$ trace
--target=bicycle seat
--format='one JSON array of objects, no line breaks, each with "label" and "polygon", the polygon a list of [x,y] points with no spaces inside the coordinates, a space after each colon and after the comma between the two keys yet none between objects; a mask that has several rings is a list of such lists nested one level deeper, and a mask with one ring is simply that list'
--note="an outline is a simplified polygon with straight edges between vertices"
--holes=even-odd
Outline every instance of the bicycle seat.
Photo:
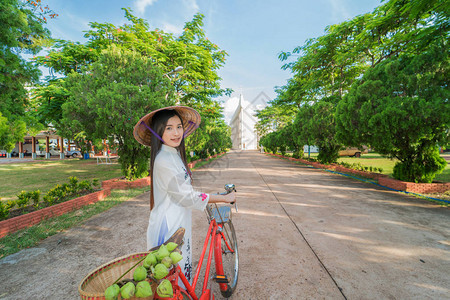
[{"label": "bicycle seat", "polygon": [[228,222],[231,218],[231,208],[228,206],[221,206],[217,208],[219,209],[215,208],[217,207],[211,208],[212,212],[212,216],[216,221],[219,224]]}]

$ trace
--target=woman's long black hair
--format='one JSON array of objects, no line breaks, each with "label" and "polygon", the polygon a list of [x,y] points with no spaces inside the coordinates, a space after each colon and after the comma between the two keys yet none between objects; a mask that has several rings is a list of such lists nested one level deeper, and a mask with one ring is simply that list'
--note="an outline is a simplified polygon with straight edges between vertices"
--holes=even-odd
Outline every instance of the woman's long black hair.
[{"label": "woman's long black hair", "polygon": [[[179,114],[174,110],[163,110],[156,113],[152,118],[152,122],[149,127],[155,132],[162,138],[169,119],[175,116],[178,116],[183,124],[183,120]],[[152,135],[151,142],[151,149],[150,172],[151,187],[150,200],[150,209],[153,209],[154,205],[153,182],[153,176],[154,162],[156,157],[162,146],[162,142],[156,137]],[[176,147],[179,153],[187,171],[190,175],[190,170],[187,163],[186,158],[186,152],[185,147],[184,136],[183,134],[180,146]]]}]

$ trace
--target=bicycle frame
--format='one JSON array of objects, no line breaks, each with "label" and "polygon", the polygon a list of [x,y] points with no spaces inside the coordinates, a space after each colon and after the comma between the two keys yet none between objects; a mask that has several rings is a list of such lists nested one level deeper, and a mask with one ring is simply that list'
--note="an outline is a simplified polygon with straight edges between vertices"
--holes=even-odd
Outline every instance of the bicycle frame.
[{"label": "bicycle frame", "polygon": [[[221,240],[223,238],[229,251],[234,252],[230,247],[228,242],[222,231],[222,225],[217,223],[213,218],[210,222],[205,241],[203,247],[201,256],[195,274],[192,285],[188,281],[181,270],[180,266],[177,266],[177,277],[179,277],[183,283],[189,296],[194,300],[214,299],[214,297],[211,293],[211,290],[208,288],[210,269],[212,261],[213,250],[215,257],[215,266],[217,275],[223,275]],[[210,244],[204,277],[204,281],[200,298],[195,294],[195,289],[197,285],[200,274],[201,268],[203,264],[207,248],[209,244]],[[226,290],[227,286],[224,282],[219,284],[221,290]],[[209,242],[211,237],[211,243]],[[176,278],[175,279],[176,284]]]}]

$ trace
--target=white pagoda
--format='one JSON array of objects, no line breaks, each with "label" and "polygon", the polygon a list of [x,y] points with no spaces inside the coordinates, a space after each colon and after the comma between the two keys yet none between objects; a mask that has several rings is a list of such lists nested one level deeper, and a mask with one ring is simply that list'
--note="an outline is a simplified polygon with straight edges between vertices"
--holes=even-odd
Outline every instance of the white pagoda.
[{"label": "white pagoda", "polygon": [[264,108],[270,99],[267,95],[262,92],[250,103],[246,102],[242,94],[240,94],[238,105],[230,121],[231,131],[231,136],[233,147],[233,149],[248,150],[254,150],[258,149],[259,137],[256,132],[255,125],[257,123],[257,119],[255,115],[256,111]]}]

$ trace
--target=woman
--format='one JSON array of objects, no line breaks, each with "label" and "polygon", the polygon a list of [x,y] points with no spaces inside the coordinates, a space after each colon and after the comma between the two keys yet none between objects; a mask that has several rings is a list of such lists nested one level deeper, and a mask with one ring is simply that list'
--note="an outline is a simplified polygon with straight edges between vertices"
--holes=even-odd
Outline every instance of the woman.
[{"label": "woman", "polygon": [[205,194],[194,190],[191,184],[191,173],[186,161],[184,138],[194,132],[199,125],[201,120],[199,113],[190,107],[180,106],[173,106],[156,110],[143,117],[136,125],[134,129],[134,137],[139,143],[151,147],[151,159],[150,166],[151,172],[150,215],[147,233],[147,248],[150,249],[163,243],[180,227],[185,228],[184,242],[182,247],[183,259],[179,264],[188,280],[192,280],[192,268],[191,213],[192,209],[204,210],[207,204],[220,202],[231,203],[235,201],[235,192],[225,195]]}]

